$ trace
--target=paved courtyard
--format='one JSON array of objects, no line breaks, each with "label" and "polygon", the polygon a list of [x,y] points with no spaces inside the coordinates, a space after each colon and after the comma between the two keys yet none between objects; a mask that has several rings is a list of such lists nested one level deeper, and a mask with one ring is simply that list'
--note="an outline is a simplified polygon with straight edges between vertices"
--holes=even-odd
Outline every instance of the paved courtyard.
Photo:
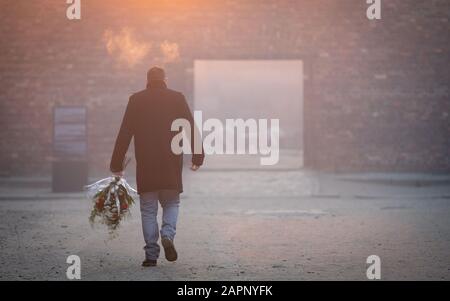
[{"label": "paved courtyard", "polygon": [[321,174],[304,171],[236,171],[204,170],[197,173],[185,172],[185,192],[183,196],[176,240],[180,260],[171,264],[161,257],[156,268],[142,268],[143,244],[138,206],[134,207],[131,218],[123,224],[116,239],[108,241],[106,233],[100,225],[93,230],[88,223],[90,204],[83,194],[50,194],[47,180],[25,179],[5,179],[0,181],[0,280],[66,280],[67,256],[73,254],[80,256],[82,280],[366,280],[367,256],[374,254],[381,258],[381,275],[383,280],[450,280],[450,176],[437,175],[356,174],[338,175]]}]

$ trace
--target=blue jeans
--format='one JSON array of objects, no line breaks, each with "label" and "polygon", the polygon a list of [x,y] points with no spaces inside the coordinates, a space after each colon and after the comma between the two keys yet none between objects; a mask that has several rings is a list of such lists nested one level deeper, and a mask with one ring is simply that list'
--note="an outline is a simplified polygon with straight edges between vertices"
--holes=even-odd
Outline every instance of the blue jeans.
[{"label": "blue jeans", "polygon": [[[158,245],[159,233],[162,237],[166,237],[172,240],[174,239],[176,232],[176,225],[178,217],[179,207],[179,198],[177,194],[167,197],[162,198],[161,193],[155,192],[148,192],[140,195],[140,206],[144,239],[146,244],[144,248],[145,251],[146,259],[153,260],[157,260],[160,252],[160,246]],[[159,201],[163,210],[161,231],[159,232],[157,217],[158,209],[158,201]]]}]

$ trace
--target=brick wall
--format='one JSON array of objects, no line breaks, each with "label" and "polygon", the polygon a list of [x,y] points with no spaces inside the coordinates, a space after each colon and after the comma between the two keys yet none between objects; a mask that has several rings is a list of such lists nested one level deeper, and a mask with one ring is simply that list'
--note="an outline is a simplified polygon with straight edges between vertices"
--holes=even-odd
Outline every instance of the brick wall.
[{"label": "brick wall", "polygon": [[[448,87],[449,79],[449,24],[450,2],[443,0],[395,0],[383,1],[382,21],[368,21],[365,15],[365,0],[262,0],[118,1],[82,0],[82,21],[68,21],[65,16],[66,4],[64,0],[9,1],[0,0],[0,121],[1,127],[0,174],[6,176],[48,174],[51,160],[52,107],[59,104],[85,104],[89,110],[89,159],[94,170],[107,168],[116,132],[129,94],[145,86],[145,74],[147,67],[159,60],[157,45],[166,40],[178,44],[181,59],[166,65],[172,87],[183,91],[192,99],[192,68],[194,59],[302,59],[305,63],[305,165],[310,168],[335,171],[450,171],[450,104]],[[118,32],[125,26],[133,30],[136,38],[153,46],[142,62],[132,67],[120,65],[107,53],[103,38],[106,30]]]}]

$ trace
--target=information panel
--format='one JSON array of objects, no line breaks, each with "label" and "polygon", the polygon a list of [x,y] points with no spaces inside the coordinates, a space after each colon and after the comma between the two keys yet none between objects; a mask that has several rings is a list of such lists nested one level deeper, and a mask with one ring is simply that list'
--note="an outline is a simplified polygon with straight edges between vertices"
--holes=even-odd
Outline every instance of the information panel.
[{"label": "information panel", "polygon": [[85,107],[79,106],[60,106],[54,108],[54,128],[53,151],[54,157],[58,160],[85,160],[87,156],[87,111]]}]

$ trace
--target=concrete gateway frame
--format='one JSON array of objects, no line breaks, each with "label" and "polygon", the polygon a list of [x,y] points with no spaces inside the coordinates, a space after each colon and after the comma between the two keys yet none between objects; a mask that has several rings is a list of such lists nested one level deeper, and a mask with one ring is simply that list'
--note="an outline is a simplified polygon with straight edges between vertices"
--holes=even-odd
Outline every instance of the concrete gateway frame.
[{"label": "concrete gateway frame", "polygon": [[[278,167],[293,169],[301,168],[303,164],[303,140],[304,64],[302,60],[292,59],[211,59],[205,60],[193,61],[193,106],[196,111],[203,113],[203,119],[220,119],[225,126],[225,131],[227,138],[227,155],[232,153],[228,147],[229,143],[236,145],[243,139],[247,141],[250,155],[257,153],[251,149],[257,149],[257,141],[262,139],[261,129],[256,126],[247,126],[248,133],[240,131],[231,120],[239,120],[254,124],[250,121],[263,120],[275,127],[273,120],[279,120],[277,139],[279,143],[281,161]],[[227,161],[217,156],[212,156],[212,166],[250,168],[256,167],[256,161],[250,156],[243,158],[231,158]],[[228,136],[237,129],[235,142],[229,141]],[[272,128],[267,128],[268,136],[274,138]],[[270,164],[261,165],[275,165],[279,160],[272,160]],[[237,149],[237,154],[243,154],[242,150]]]}]

